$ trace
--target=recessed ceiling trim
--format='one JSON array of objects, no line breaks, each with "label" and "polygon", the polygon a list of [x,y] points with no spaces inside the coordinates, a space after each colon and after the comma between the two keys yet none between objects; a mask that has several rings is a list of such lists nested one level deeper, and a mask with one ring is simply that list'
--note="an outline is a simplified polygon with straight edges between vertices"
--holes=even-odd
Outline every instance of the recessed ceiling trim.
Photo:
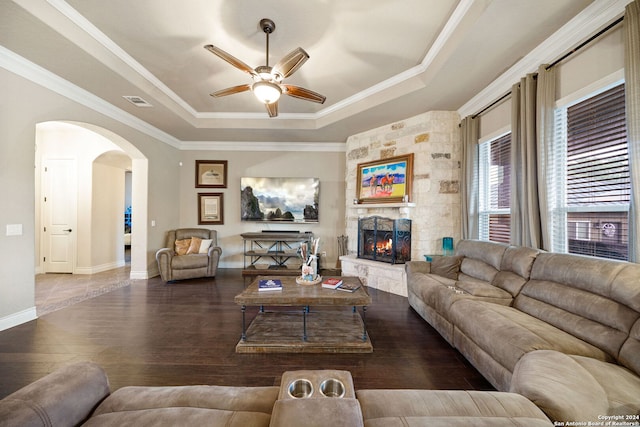
[{"label": "recessed ceiling trim", "polygon": [[[196,111],[190,105],[163,83],[112,40],[64,0],[47,0],[53,7],[86,33],[95,39],[100,44],[126,64],[137,73],[185,110],[195,117]],[[92,54],[92,52],[87,53]]]},{"label": "recessed ceiling trim", "polygon": [[[360,111],[373,107],[370,96],[392,89],[425,72],[429,65],[442,49],[476,0],[462,0],[454,11],[436,40],[427,53],[420,64],[327,107],[315,113],[291,113],[287,115],[286,120],[313,120],[324,119],[322,127],[341,119],[342,115],[333,120],[329,119],[331,115],[360,103],[366,99],[366,103],[357,107],[355,111]],[[175,102],[195,119],[223,120],[236,119],[247,119],[268,121],[273,119],[261,113],[255,116],[251,113],[206,113],[198,112],[126,52],[64,0],[47,0],[48,3],[94,39],[110,52],[119,58],[134,71]],[[386,101],[389,97],[382,97],[382,102]],[[403,95],[394,94],[393,99]]]},{"label": "recessed ceiling trim", "polygon": [[471,8],[475,1],[476,0],[462,0],[455,9],[451,16],[427,53],[421,63],[422,67],[425,71],[444,47],[446,43],[451,37]]},{"label": "recessed ceiling trim", "polygon": [[183,141],[180,148],[182,150],[191,150],[195,151],[202,150],[231,151],[276,151],[331,152],[346,152],[346,142],[276,142],[254,141],[246,141],[242,142],[234,141]]},{"label": "recessed ceiling trim", "polygon": [[116,107],[93,94],[79,87],[0,45],[0,67],[43,87],[93,110],[176,148],[180,148],[180,141],[172,136],[127,112]]}]

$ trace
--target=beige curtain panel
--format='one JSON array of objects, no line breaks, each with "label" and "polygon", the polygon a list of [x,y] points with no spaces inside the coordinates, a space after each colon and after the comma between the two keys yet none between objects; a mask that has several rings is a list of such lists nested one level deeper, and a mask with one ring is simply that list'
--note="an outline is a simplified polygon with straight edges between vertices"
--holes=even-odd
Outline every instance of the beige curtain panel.
[{"label": "beige curtain panel", "polygon": [[631,182],[631,196],[629,222],[629,261],[640,262],[640,123],[640,0],[636,0],[626,6],[623,24],[624,32],[625,56],[625,89],[628,151]]}]

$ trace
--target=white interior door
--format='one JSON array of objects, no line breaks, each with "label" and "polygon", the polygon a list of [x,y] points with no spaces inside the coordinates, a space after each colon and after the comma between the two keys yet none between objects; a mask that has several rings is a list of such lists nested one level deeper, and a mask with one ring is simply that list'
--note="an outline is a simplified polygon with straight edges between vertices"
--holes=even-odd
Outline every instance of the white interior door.
[{"label": "white interior door", "polygon": [[43,177],[43,211],[44,273],[73,273],[73,265],[76,243],[76,214],[77,196],[76,173],[76,163],[74,159],[49,159],[44,162]]}]

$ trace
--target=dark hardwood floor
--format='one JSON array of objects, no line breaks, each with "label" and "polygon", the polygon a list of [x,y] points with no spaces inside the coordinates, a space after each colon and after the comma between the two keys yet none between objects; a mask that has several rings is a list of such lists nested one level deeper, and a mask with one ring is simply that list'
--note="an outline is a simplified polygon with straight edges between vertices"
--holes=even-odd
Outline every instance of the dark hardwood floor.
[{"label": "dark hardwood floor", "polygon": [[[241,310],[232,300],[245,287],[239,269],[221,269],[215,279],[203,279],[167,284],[156,278],[144,281],[133,281],[133,284],[42,316],[34,321],[0,332],[0,398],[68,363],[84,360],[94,361],[104,367],[113,390],[128,385],[147,385],[151,386],[205,384],[249,386],[279,385],[281,375],[287,370],[310,369],[343,369],[352,372],[356,389],[377,388],[466,389],[492,390],[491,385],[454,349],[409,307],[406,298],[369,288],[374,303],[367,309],[367,324],[374,351],[368,354],[235,354],[235,348],[241,333]],[[254,318],[257,308],[247,308],[248,319]]]}]

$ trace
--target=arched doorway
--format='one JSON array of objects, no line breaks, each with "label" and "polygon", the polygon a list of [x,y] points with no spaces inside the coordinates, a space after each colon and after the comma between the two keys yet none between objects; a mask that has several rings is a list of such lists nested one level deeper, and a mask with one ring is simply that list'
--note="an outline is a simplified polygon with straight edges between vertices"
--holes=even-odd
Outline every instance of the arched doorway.
[{"label": "arched doorway", "polygon": [[[36,227],[43,232],[36,235],[36,252],[40,261],[36,271],[44,272],[46,259],[43,252],[50,251],[50,245],[46,240],[52,240],[44,232],[44,224],[49,220],[45,216],[51,214],[43,204],[45,188],[43,174],[53,159],[58,168],[77,168],[66,176],[94,176],[94,159],[102,156],[98,164],[105,164],[105,159],[123,156],[130,160],[131,184],[131,262],[130,279],[148,279],[147,262],[147,208],[148,162],[145,156],[128,141],[111,131],[88,123],[58,121],[41,123],[36,126],[36,213]],[[76,200],[75,208],[72,200],[66,207],[70,207],[72,225],[65,225],[62,232],[75,238],[76,242],[62,249],[56,245],[64,245],[64,238],[56,239],[52,246],[62,254],[67,250],[73,250],[71,272],[80,273],[92,272],[94,268],[89,260],[81,259],[83,266],[90,265],[86,270],[78,269],[78,246],[72,246],[80,243],[71,230],[79,230],[86,246],[87,239],[91,239],[91,227],[86,218],[88,208],[94,204],[93,197],[99,197],[99,194],[93,194],[93,188],[84,188],[86,182],[75,182],[83,200]],[[113,236],[114,240],[124,241],[124,230],[121,236]],[[74,208],[78,216],[73,218]],[[124,209],[121,217],[124,222]]]}]

